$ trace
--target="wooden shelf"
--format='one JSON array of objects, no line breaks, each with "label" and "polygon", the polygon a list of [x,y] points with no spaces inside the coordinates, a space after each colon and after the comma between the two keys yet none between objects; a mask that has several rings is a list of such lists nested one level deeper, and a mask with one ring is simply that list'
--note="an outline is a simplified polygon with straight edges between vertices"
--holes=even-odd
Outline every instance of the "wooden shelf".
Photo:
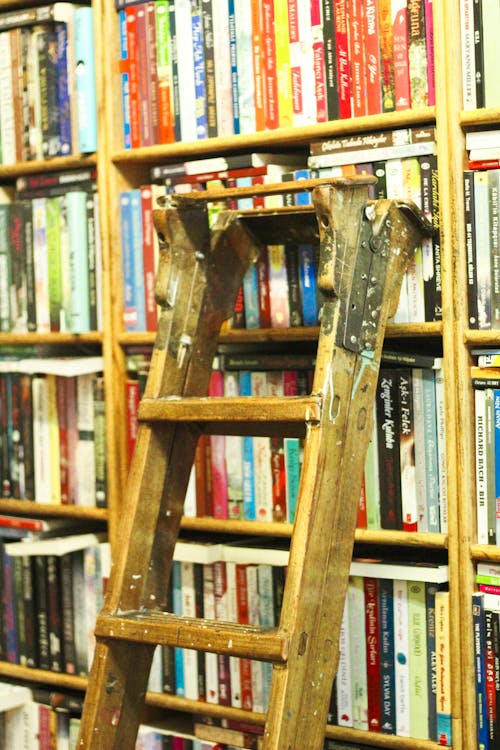
[{"label": "wooden shelf", "polygon": [[98,508],[69,505],[46,504],[35,502],[37,501],[0,498],[0,513],[9,514],[38,517],[42,518],[47,517],[74,518],[76,520],[107,522],[109,514],[107,508]]},{"label": "wooden shelf", "polygon": [[0,346],[48,345],[52,346],[73,345],[73,346],[84,345],[101,345],[103,340],[103,334],[100,332],[90,332],[79,334],[54,332],[45,334],[33,333],[0,333]]},{"label": "wooden shelf", "polygon": [[36,682],[59,688],[79,691],[86,691],[88,681],[87,678],[83,677],[38,669],[25,667],[2,661],[0,661],[0,676],[32,683]]},{"label": "wooden shelf", "polygon": [[[51,159],[21,162],[9,165],[4,164],[0,164],[0,183],[10,181],[18,177],[31,174],[42,173],[61,170],[86,168],[87,167],[94,167],[98,164],[95,154],[90,155],[79,155],[64,157],[55,157]],[[2,7],[0,4],[0,11]]]},{"label": "wooden shelf", "polygon": [[461,125],[465,130],[472,129],[476,127],[493,126],[500,124],[500,107],[495,108],[485,108],[473,110],[462,111],[459,116],[459,121]]}]

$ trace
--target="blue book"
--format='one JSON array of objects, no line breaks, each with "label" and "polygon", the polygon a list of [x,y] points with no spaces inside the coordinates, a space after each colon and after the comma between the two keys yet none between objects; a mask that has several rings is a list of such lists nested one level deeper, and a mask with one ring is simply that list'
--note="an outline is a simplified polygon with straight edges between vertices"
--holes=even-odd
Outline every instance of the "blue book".
[{"label": "blue book", "polygon": [[292,524],[295,519],[297,501],[300,476],[300,439],[291,437],[284,437],[284,444],[285,470],[287,514],[287,521]]},{"label": "blue book", "polygon": [[[252,436],[242,436],[243,443],[242,447],[243,455],[243,515],[245,520],[256,520],[254,473],[253,440]],[[239,387],[241,396],[251,396],[251,376],[249,371],[240,371],[239,376]]]},{"label": "blue book", "polygon": [[70,99],[68,81],[68,65],[67,52],[68,42],[67,25],[64,23],[57,23],[56,28],[57,60],[56,64],[57,74],[57,104],[59,116],[59,154],[63,156],[71,155],[72,151],[72,142],[70,104]]},{"label": "blue book", "polygon": [[[182,601],[181,561],[172,560],[171,577],[172,601],[172,609],[174,614],[182,616],[183,612]],[[174,654],[175,682],[175,694],[184,698],[185,692],[184,667],[183,652],[182,648],[174,647]]]},{"label": "blue book", "polygon": [[193,47],[194,69],[195,99],[196,133],[198,139],[204,139],[208,137],[207,104],[206,89],[205,62],[202,21],[201,0],[191,0],[192,43]]},{"label": "blue book", "polygon": [[121,9],[118,14],[119,22],[120,56],[121,84],[122,113],[123,127],[124,149],[131,149],[130,101],[130,88],[129,73],[126,64],[128,57],[127,35],[126,24],[126,14],[124,9]]},{"label": "blue book", "polygon": [[[305,192],[295,193],[295,205],[308,205],[312,204],[312,195],[310,191],[303,191]],[[302,169],[298,169],[293,172],[293,177],[294,181],[307,180],[311,179],[313,175],[313,171],[309,169],[306,168]],[[314,176],[317,176],[316,170]]]},{"label": "blue book", "polygon": [[488,750],[489,746],[488,731],[488,720],[486,706],[486,684],[485,645],[484,618],[483,595],[481,592],[472,593],[472,624],[474,635],[474,672],[476,680],[477,734],[478,750]]},{"label": "blue book", "polygon": [[80,152],[85,153],[95,152],[97,148],[97,113],[95,73],[95,55],[93,21],[93,12],[92,7],[78,7],[75,11],[75,41],[77,109],[79,145]]},{"label": "blue book", "polygon": [[313,246],[309,244],[302,244],[298,246],[299,262],[299,277],[302,303],[303,323],[306,326],[310,326],[317,325],[318,321],[317,289],[316,278],[316,271]]},{"label": "blue book", "polygon": [[395,675],[394,664],[394,638],[393,634],[394,622],[393,580],[379,579],[379,615],[380,631],[379,635],[380,649],[380,675],[381,697],[381,732],[395,735],[396,729]]},{"label": "blue book", "polygon": [[83,191],[70,191],[65,195],[66,205],[66,214],[69,239],[70,255],[71,298],[70,307],[70,319],[71,333],[82,333],[90,330],[89,274],[88,236],[87,213],[86,203],[87,199],[87,193]]},{"label": "blue book", "polygon": [[243,291],[245,315],[245,328],[250,329],[259,328],[260,324],[259,319],[258,277],[256,264],[252,263],[246,272],[243,278]]},{"label": "blue book", "polygon": [[423,402],[424,434],[425,467],[426,487],[426,501],[428,532],[440,532],[439,495],[439,471],[437,449],[436,399],[435,388],[435,378],[433,369],[422,368]]},{"label": "blue book", "polygon": [[237,54],[236,26],[235,19],[235,13],[234,0],[228,0],[229,36],[230,55],[231,77],[231,87],[233,110],[234,135],[240,134],[239,90],[238,81]]},{"label": "blue book", "polygon": [[127,331],[138,331],[145,330],[145,314],[144,285],[142,255],[142,233],[140,207],[140,190],[130,190],[120,193],[120,220],[123,284],[124,308],[124,323]]}]

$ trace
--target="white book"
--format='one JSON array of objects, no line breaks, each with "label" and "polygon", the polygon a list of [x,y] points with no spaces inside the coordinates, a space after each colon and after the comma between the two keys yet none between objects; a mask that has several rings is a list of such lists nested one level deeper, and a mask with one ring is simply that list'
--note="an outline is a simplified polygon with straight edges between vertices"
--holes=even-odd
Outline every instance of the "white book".
[{"label": "white book", "polygon": [[467,110],[476,109],[476,104],[475,57],[474,48],[474,29],[473,8],[474,0],[460,0],[460,13],[462,64],[463,109]]},{"label": "white book", "polygon": [[5,749],[10,748],[17,750],[37,750],[39,747],[39,731],[40,727],[39,714],[39,704],[32,701],[26,703],[19,707],[7,712],[5,723]]},{"label": "white book", "polygon": [[[227,604],[227,610],[228,620],[233,623],[238,621],[237,609],[236,576],[235,563],[226,561]],[[229,665],[231,688],[231,706],[237,708],[242,708],[240,664],[240,658],[231,656],[229,658]]]},{"label": "white book", "polygon": [[[477,288],[478,324],[478,329],[490,329],[491,325],[491,261],[489,227],[489,220],[488,171],[479,171],[474,173],[474,206]],[[500,157],[500,150],[497,155]]]},{"label": "white book", "polygon": [[217,120],[218,137],[234,135],[234,130],[232,99],[229,31],[228,0],[212,0],[212,15],[214,42],[214,48],[217,52],[214,59]]},{"label": "white book", "polygon": [[23,358],[16,360],[0,360],[0,372],[16,372],[30,374],[49,374],[58,376],[69,377],[102,372],[103,368],[103,356],[83,357],[51,357],[47,358],[35,357]]},{"label": "white book", "polygon": [[362,576],[350,576],[347,594],[349,625],[350,653],[350,667],[352,687],[352,725],[354,729],[368,730],[368,701],[366,659],[365,605],[364,587]]},{"label": "white book", "polygon": [[50,437],[49,414],[48,385],[45,377],[33,377],[32,382],[33,429],[35,497],[36,502],[45,503],[51,503],[51,479],[50,470],[51,466],[50,453]]},{"label": "white book", "polygon": [[32,207],[33,246],[34,268],[35,298],[37,333],[50,333],[48,268],[46,226],[46,199],[42,197],[33,199]]},{"label": "white book", "polygon": [[192,465],[190,473],[184,501],[183,515],[187,517],[197,517],[196,498],[195,473],[194,467]]},{"label": "white book", "polygon": [[349,611],[348,598],[346,598],[341,625],[339,643],[339,660],[336,678],[337,720],[339,726],[352,727],[353,723],[352,689],[351,672],[351,658],[349,632]]},{"label": "white book", "polygon": [[175,546],[173,559],[180,562],[194,562],[204,564],[210,564],[224,559],[223,554],[223,548],[221,544],[201,543],[177,540]]},{"label": "white book", "polygon": [[474,393],[475,407],[475,453],[476,495],[477,531],[477,544],[488,544],[488,509],[486,445],[486,397],[485,390],[481,389],[475,389]]},{"label": "white book", "polygon": [[58,537],[53,537],[45,539],[24,539],[18,542],[14,542],[5,544],[5,552],[11,556],[23,556],[27,555],[31,556],[35,555],[46,556],[51,555],[60,556],[95,546],[106,540],[106,533],[84,533]]},{"label": "white book", "polygon": [[152,662],[148,679],[147,690],[160,693],[163,692],[163,670],[162,651],[160,647],[156,647],[154,651]]},{"label": "white book", "polygon": [[[205,652],[205,669],[206,699],[207,703],[211,703],[218,704],[219,700],[218,665],[218,658],[216,653]],[[203,599],[204,615],[205,619],[212,620],[216,620],[215,607],[214,568],[212,563],[205,563],[203,566]]]},{"label": "white book", "polygon": [[396,733],[401,736],[409,736],[410,730],[410,702],[408,626],[408,600],[407,591],[408,581],[397,579],[394,582],[394,632],[395,668],[396,716]]},{"label": "white book", "polygon": [[181,141],[197,141],[196,124],[196,112],[194,66],[191,20],[191,5],[190,0],[175,0],[175,16],[177,47],[178,71],[180,98]]},{"label": "white book", "polygon": [[469,161],[495,160],[500,159],[500,146],[492,146],[490,147],[486,147],[470,149],[469,154]]},{"label": "white book", "polygon": [[2,165],[14,164],[16,161],[16,128],[14,112],[11,60],[11,42],[10,37],[16,31],[14,30],[0,32],[0,127],[2,152],[1,150]]},{"label": "white book", "polygon": [[[182,612],[183,616],[196,618],[196,599],[194,579],[194,563],[185,561],[181,563],[181,584]],[[184,677],[184,697],[193,700],[198,700],[199,696],[198,685],[198,652],[193,649],[183,648]]]},{"label": "white book", "polygon": [[486,149],[493,148],[500,149],[500,129],[487,129],[489,130],[472,131],[465,133],[465,146],[467,150],[474,149]]},{"label": "white book", "polygon": [[420,532],[428,531],[426,492],[425,442],[424,433],[423,400],[423,393],[422,368],[412,368],[412,375],[413,402],[414,422],[415,464],[415,479],[417,502],[417,530]]},{"label": "white book", "polygon": [[478,562],[476,571],[478,575],[493,576],[500,577],[500,564],[496,564],[491,562]]},{"label": "white book", "polygon": [[[228,518],[243,518],[243,437],[235,435],[225,435],[225,454],[227,481],[228,503]],[[231,397],[239,396],[239,377],[237,372],[224,372],[224,396]]]},{"label": "white book", "polygon": [[439,476],[439,499],[440,527],[441,533],[448,533],[448,510],[447,467],[446,436],[446,398],[445,391],[444,372],[442,366],[435,371],[436,412],[437,426],[437,444]]},{"label": "white book", "polygon": [[[389,158],[386,163],[386,193],[388,199],[401,199],[404,193],[403,172],[402,160],[399,158]],[[408,300],[407,273],[403,277],[398,305],[395,315],[393,317],[392,322],[397,323],[409,323],[409,317]]]},{"label": "white book", "polygon": [[[248,620],[250,625],[260,625],[259,602],[258,579],[258,566],[249,564],[246,568],[247,594],[248,602]],[[253,711],[263,713],[267,710],[264,702],[264,673],[262,667],[262,662],[251,660],[251,670]]]},{"label": "white book", "polygon": [[252,19],[251,4],[246,0],[234,0],[235,29],[236,33],[236,49],[238,80],[238,97],[240,130],[240,134],[255,134],[256,127],[254,95],[255,91],[252,46]]},{"label": "white book", "polygon": [[9,683],[0,683],[0,712],[8,711],[19,707],[32,700],[32,691],[27,687],[16,685]]}]

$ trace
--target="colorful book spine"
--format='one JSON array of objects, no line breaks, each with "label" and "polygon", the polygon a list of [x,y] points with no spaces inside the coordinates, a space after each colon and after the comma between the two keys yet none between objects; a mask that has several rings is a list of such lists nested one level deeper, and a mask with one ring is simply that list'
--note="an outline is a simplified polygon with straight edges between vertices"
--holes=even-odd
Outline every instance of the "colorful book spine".
[{"label": "colorful book spine", "polygon": [[240,116],[239,101],[238,78],[237,49],[235,10],[235,0],[227,0],[228,4],[229,41],[231,80],[232,109],[233,119],[233,131],[235,135],[240,134]]},{"label": "colorful book spine", "polygon": [[201,0],[191,0],[191,25],[194,71],[195,108],[196,130],[196,135],[198,139],[205,139],[208,135],[207,107],[206,109],[207,97],[203,35],[202,6]]},{"label": "colorful book spine", "polygon": [[368,726],[370,731],[381,731],[381,716],[381,655],[380,632],[379,589],[377,578],[364,577],[365,611],[366,653],[367,688],[368,708]]},{"label": "colorful book spine", "polygon": [[367,114],[367,68],[366,51],[364,43],[364,10],[361,0],[354,0],[349,9],[349,51],[351,63],[351,78],[352,100],[353,115],[357,117],[362,116]]},{"label": "colorful book spine", "polygon": [[489,746],[487,724],[485,669],[484,657],[485,653],[484,617],[483,604],[483,595],[480,593],[474,593],[472,597],[472,610],[474,645],[474,663],[477,729],[478,750],[486,750]]},{"label": "colorful book spine", "polygon": [[408,625],[408,586],[406,580],[397,579],[393,582],[394,600],[394,632],[395,666],[396,724],[396,734],[403,736],[410,737],[410,691]]},{"label": "colorful book spine", "polygon": [[70,252],[71,280],[71,332],[80,333],[90,330],[89,279],[88,232],[88,227],[86,219],[86,211],[87,193],[78,190],[68,192],[65,200]]},{"label": "colorful book spine", "polygon": [[170,20],[169,9],[167,0],[158,0],[155,4],[156,38],[156,61],[158,84],[158,109],[159,143],[169,143],[174,141],[173,120],[173,98],[170,41]]},{"label": "colorful book spine", "polygon": [[426,37],[425,0],[409,0],[408,5],[408,55],[411,101],[412,108],[428,106],[428,67]]},{"label": "colorful book spine", "polygon": [[422,370],[423,382],[423,401],[424,435],[426,475],[427,524],[430,532],[440,532],[439,493],[439,473],[437,451],[436,401],[434,372],[425,368]]},{"label": "colorful book spine", "polygon": [[[255,494],[254,465],[254,457],[253,436],[243,436],[243,515],[246,520],[256,520]],[[240,371],[239,376],[239,382],[240,396],[251,396],[251,377],[249,371]]]},{"label": "colorful book spine", "polygon": [[75,56],[77,61],[76,82],[76,93],[78,105],[78,120],[79,148],[82,153],[96,152],[97,148],[97,112],[95,66],[93,16],[93,10],[89,7],[76,7],[74,16],[75,30]]},{"label": "colorful book spine", "polygon": [[252,17],[253,11],[250,3],[245,0],[234,0],[235,16],[236,51],[238,86],[238,101],[240,133],[245,134],[255,133],[256,129],[255,86],[255,79],[253,65],[252,34]]},{"label": "colorful book spine", "polygon": [[381,81],[380,58],[380,42],[378,12],[377,4],[376,0],[366,0],[364,7],[364,22],[363,33],[366,67],[366,88],[367,114],[378,114],[382,111],[381,100]]},{"label": "colorful book spine", "polygon": [[[212,475],[213,501],[214,505],[213,512],[214,518],[229,518],[229,512],[226,458],[225,435],[210,435],[210,448]],[[224,374],[220,371],[214,370],[211,374],[209,386],[209,396],[224,396]]]},{"label": "colorful book spine", "polygon": [[308,326],[317,325],[318,319],[318,307],[316,277],[316,267],[313,246],[308,244],[302,244],[298,246],[300,290],[302,305],[303,325]]},{"label": "colorful book spine", "polygon": [[407,0],[392,0],[393,45],[394,55],[394,76],[395,98],[395,109],[400,110],[409,109],[411,102],[408,56],[408,19]]},{"label": "colorful book spine", "polygon": [[276,53],[274,6],[273,0],[262,0],[262,9],[264,50],[265,72],[265,96],[266,118],[266,129],[272,129],[277,128],[279,124],[278,95],[277,82]]},{"label": "colorful book spine", "polygon": [[390,734],[394,734],[396,730],[395,672],[394,631],[394,610],[393,581],[386,579],[379,579],[379,589],[380,649],[380,689],[381,711],[381,732]]},{"label": "colorful book spine", "polygon": [[212,17],[214,40],[214,49],[218,50],[214,59],[217,120],[217,135],[225,136],[234,134],[234,125],[232,109],[232,93],[229,36],[229,20],[227,0],[212,0]]},{"label": "colorful book spine", "polygon": [[426,591],[424,582],[409,581],[408,586],[409,666],[410,680],[410,736],[423,739],[429,739],[429,713],[427,661],[426,650],[428,646],[426,622]]},{"label": "colorful book spine", "polygon": [[[206,99],[207,133],[208,137],[216,137],[218,134],[218,118],[216,98],[215,57],[214,35],[213,28],[213,9],[212,0],[202,0],[201,10],[202,16],[203,48],[204,56]],[[217,47],[217,56],[220,50]]]},{"label": "colorful book spine", "polygon": [[328,115],[327,109],[326,84],[325,47],[323,29],[323,22],[321,0],[314,0],[310,4],[310,19],[312,50],[312,60],[314,79],[314,92],[316,101],[315,112],[315,122],[326,122]]},{"label": "colorful book spine", "polygon": [[367,647],[365,621],[365,603],[363,578],[359,576],[350,576],[347,595],[349,615],[349,636],[350,640],[351,672],[353,703],[353,729],[368,730],[368,701],[366,659],[366,651]]},{"label": "colorful book spine", "polygon": [[347,8],[347,4],[346,0],[334,0],[335,41],[338,83],[339,119],[346,119],[350,118],[352,113],[351,106],[351,94],[350,65],[348,43]]},{"label": "colorful book spine", "polygon": [[449,591],[438,591],[435,596],[436,618],[436,650],[437,672],[437,743],[443,745],[452,745],[451,685],[450,623],[449,600]]}]

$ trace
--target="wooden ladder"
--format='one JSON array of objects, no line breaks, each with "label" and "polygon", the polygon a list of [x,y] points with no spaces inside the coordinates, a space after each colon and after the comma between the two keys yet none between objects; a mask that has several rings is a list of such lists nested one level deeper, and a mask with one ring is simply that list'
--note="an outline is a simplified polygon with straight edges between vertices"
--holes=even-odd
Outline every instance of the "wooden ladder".
[{"label": "wooden ladder", "polygon": [[[139,408],[140,427],[129,476],[118,549],[103,609],[97,618],[95,651],[83,713],[78,747],[88,750],[132,750],[135,746],[154,649],[157,643],[272,662],[274,666],[263,746],[267,750],[316,750],[322,748],[332,683],[337,669],[340,627],[349,573],[365,455],[371,435],[373,405],[386,321],[396,308],[402,276],[417,244],[431,230],[414,204],[384,200],[368,201],[368,187],[373,178],[338,179],[291,183],[293,191],[313,189],[313,207],[221,213],[210,231],[206,202],[242,194],[241,190],[202,193],[173,199],[153,214],[160,242],[160,260],[155,294],[162,309],[145,392]],[[305,435],[304,456],[280,622],[276,629],[185,618],[165,612],[171,564],[198,437],[202,432],[242,435]],[[319,240],[321,245],[317,284],[322,297],[319,338],[312,393],[305,397],[205,397],[222,322],[231,314],[245,270],[257,257],[261,243],[280,244]],[[255,187],[252,192],[283,192],[283,185]]]}]

